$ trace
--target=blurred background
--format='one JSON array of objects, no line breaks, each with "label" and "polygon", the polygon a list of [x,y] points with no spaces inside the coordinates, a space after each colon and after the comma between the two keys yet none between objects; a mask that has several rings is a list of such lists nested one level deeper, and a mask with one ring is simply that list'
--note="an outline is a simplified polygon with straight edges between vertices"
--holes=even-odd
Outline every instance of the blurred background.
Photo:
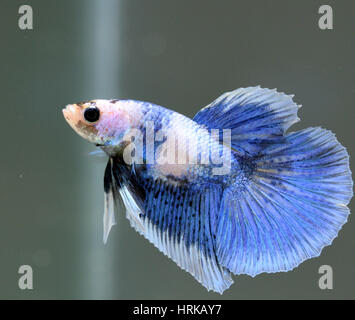
[{"label": "blurred background", "polygon": [[[201,108],[224,92],[243,86],[259,85],[294,94],[296,102],[304,106],[299,113],[302,120],[292,130],[313,126],[321,126],[333,130],[351,155],[355,155],[354,122],[355,78],[354,1],[326,1],[334,10],[334,30],[321,30],[318,26],[320,1],[298,0],[249,1],[177,0],[56,0],[2,0],[0,6],[0,91],[1,103],[0,228],[0,299],[248,299],[310,299],[355,299],[355,221],[352,215],[331,246],[324,249],[320,257],[304,262],[292,272],[260,275],[255,278],[244,276],[234,277],[236,283],[222,295],[207,291],[130,227],[122,211],[106,245],[102,244],[103,177],[106,160],[89,155],[95,148],[75,134],[64,121],[61,110],[66,104],[96,98],[128,98],[150,101],[170,108],[191,117]],[[320,265],[331,265],[334,273],[334,290],[320,290],[318,284]],[[19,5],[30,4],[33,10],[33,30],[19,30]],[[33,269],[33,290],[20,290],[18,286],[20,265],[30,265]]]}]

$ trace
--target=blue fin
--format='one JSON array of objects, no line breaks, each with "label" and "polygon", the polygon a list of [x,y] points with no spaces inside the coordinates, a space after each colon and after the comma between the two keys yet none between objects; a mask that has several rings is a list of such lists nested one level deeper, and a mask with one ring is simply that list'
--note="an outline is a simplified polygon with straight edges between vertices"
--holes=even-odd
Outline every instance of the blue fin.
[{"label": "blue fin", "polygon": [[221,190],[217,189],[212,189],[193,191],[185,186],[178,186],[157,180],[150,179],[141,180],[146,193],[145,204],[145,215],[142,217],[144,229],[139,228],[135,220],[128,216],[132,226],[160,250],[175,262],[183,269],[191,274],[204,286],[208,289],[221,293],[225,290],[233,283],[229,271],[219,265],[216,257],[215,244],[212,232],[212,228],[215,224],[215,215],[218,211],[218,208],[221,196]]},{"label": "blue fin", "polygon": [[352,188],[353,184],[349,167],[349,157],[345,149],[336,139],[334,133],[320,128],[311,128],[285,135],[285,144],[271,145],[263,150],[263,154],[253,159],[245,159],[245,166],[249,167],[245,175],[244,184],[236,183],[224,192],[218,217],[216,238],[218,259],[221,264],[235,274],[247,274],[254,276],[263,272],[275,272],[291,270],[305,260],[319,255],[323,247],[330,245],[349,216],[348,204],[353,194]]},{"label": "blue fin", "polygon": [[290,126],[300,120],[297,116],[297,111],[299,107],[293,101],[291,96],[269,89],[258,87],[241,88],[224,94],[196,114],[193,120],[200,124],[205,125],[211,129],[231,129],[232,143],[232,148],[242,155],[256,155],[266,146],[272,143],[277,143],[283,139],[283,135]]}]

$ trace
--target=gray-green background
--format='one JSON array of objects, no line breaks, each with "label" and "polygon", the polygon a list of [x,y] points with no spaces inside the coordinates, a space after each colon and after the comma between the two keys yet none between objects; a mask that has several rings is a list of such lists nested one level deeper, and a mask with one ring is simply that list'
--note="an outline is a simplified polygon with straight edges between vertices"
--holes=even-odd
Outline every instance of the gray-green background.
[{"label": "gray-green background", "polygon": [[[244,276],[235,277],[235,284],[221,296],[207,291],[132,229],[121,212],[117,227],[111,232],[107,246],[102,244],[103,178],[105,160],[87,155],[95,149],[74,133],[64,121],[60,110],[65,104],[95,98],[130,98],[154,102],[191,116],[223,92],[243,86],[258,85],[296,94],[295,100],[304,106],[300,111],[301,121],[292,130],[319,125],[333,130],[351,155],[355,154],[354,128],[355,102],[354,59],[355,1],[326,1],[334,9],[334,30],[323,31],[318,28],[318,8],[324,1],[264,1],[150,0],[94,1],[2,0],[0,4],[0,106],[1,110],[0,209],[0,298],[38,299],[93,298],[201,299],[290,298],[302,299],[355,298],[355,223],[353,215],[331,246],[324,249],[320,257],[303,263],[292,272],[260,275],[255,278]],[[34,12],[34,31],[21,31],[18,27],[18,7],[22,4],[31,4]],[[22,292],[18,287],[18,267],[24,264],[32,265],[34,272],[34,290]],[[334,290],[323,291],[318,288],[318,268],[324,264],[332,266],[334,273]]]}]

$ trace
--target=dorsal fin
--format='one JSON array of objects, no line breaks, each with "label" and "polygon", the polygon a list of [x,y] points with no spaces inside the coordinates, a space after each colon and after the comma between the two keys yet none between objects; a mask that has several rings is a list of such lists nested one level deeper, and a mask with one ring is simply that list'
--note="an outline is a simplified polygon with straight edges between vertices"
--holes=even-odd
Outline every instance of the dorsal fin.
[{"label": "dorsal fin", "polygon": [[193,119],[198,123],[206,126],[211,129],[231,129],[232,147],[237,150],[242,154],[252,156],[257,154],[267,146],[276,142],[279,143],[288,128],[293,124],[298,121],[297,112],[299,106],[294,103],[291,96],[269,89],[257,87],[240,88],[222,95],[210,104],[198,112]]}]

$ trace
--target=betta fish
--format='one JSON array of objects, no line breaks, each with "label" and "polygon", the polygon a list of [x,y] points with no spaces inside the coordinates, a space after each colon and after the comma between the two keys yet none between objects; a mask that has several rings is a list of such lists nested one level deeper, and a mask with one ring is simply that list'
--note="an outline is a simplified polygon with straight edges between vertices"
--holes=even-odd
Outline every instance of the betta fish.
[{"label": "betta fish", "polygon": [[115,221],[115,209],[119,202],[123,204],[132,227],[209,290],[222,293],[233,283],[231,275],[247,274],[253,277],[261,273],[285,272],[291,270],[307,259],[319,256],[324,247],[330,245],[346,221],[350,212],[347,206],[353,194],[352,188],[353,184],[347,151],[337,140],[332,132],[319,127],[313,127],[294,132],[287,132],[291,125],[299,121],[296,113],[300,107],[293,100],[293,96],[258,86],[238,89],[224,94],[202,109],[191,119],[171,110],[151,103],[132,100],[94,100],[68,105],[63,111],[66,121],[80,136],[99,147],[108,157],[104,178],[104,243]]}]

